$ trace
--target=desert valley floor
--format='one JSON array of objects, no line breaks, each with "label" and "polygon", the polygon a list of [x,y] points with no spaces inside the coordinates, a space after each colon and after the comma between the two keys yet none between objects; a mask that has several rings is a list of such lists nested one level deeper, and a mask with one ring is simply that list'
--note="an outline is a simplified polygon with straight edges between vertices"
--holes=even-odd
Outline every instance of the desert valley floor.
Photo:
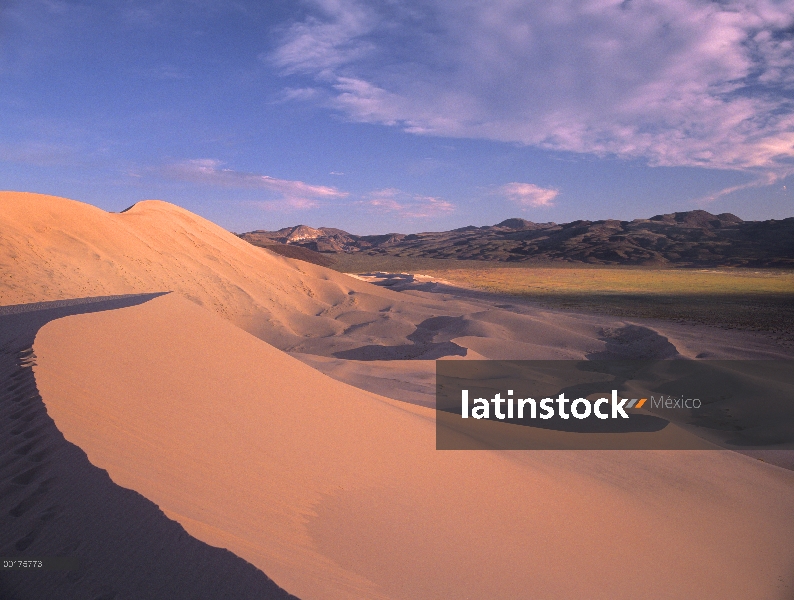
[{"label": "desert valley floor", "polygon": [[77,554],[82,567],[73,573],[0,573],[0,596],[12,598],[257,598],[348,599],[791,598],[794,593],[794,472],[788,455],[760,458],[730,451],[436,451],[435,446],[435,359],[794,358],[794,350],[760,333],[544,309],[515,299],[465,291],[422,278],[382,276],[356,277],[270,253],[185,210],[163,202],[145,201],[117,214],[59,197],[0,192],[0,425],[0,553],[4,556]]}]

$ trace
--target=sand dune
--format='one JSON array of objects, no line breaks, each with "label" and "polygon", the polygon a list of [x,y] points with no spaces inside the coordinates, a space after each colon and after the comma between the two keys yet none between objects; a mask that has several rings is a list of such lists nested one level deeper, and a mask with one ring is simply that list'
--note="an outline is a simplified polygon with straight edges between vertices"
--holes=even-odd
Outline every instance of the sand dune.
[{"label": "sand dune", "polygon": [[342,332],[346,327],[325,311],[365,305],[365,310],[383,310],[400,298],[391,292],[363,283],[338,273],[308,263],[286,259],[253,246],[208,221],[174,205],[159,201],[141,201],[123,213],[109,213],[84,203],[36,194],[1,192],[0,197],[0,270],[3,274],[0,286],[0,305],[117,294],[173,291],[229,319],[246,330],[283,347],[309,336],[327,335]]},{"label": "sand dune", "polygon": [[167,518],[155,504],[134,491],[114,485],[106,472],[91,464],[81,449],[65,440],[46,410],[37,391],[32,366],[35,356],[30,349],[37,331],[44,323],[67,315],[119,308],[146,301],[151,295],[55,302],[11,308],[0,307],[0,494],[0,556],[37,558],[66,555],[78,561],[75,570],[36,572],[21,570],[0,570],[0,597],[4,600],[130,598],[161,600],[184,598],[215,600],[219,598],[295,600],[266,577],[262,572],[226,550],[210,546],[186,534],[179,524]]},{"label": "sand dune", "polygon": [[140,491],[200,540],[227,548],[259,567],[286,590],[302,598],[637,598],[786,598],[792,587],[794,518],[790,510],[794,473],[730,452],[436,452],[432,411],[362,391],[331,379],[177,295],[169,294],[133,308],[64,318],[47,324],[36,337],[36,380],[50,414],[67,439],[84,449],[92,463],[107,470],[117,484]]}]

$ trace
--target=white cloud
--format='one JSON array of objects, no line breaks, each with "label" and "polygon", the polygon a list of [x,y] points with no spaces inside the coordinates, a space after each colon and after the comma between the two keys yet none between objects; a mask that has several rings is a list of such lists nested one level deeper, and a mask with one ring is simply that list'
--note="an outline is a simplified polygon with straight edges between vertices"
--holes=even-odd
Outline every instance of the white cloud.
[{"label": "white cloud", "polygon": [[525,208],[544,208],[554,206],[553,200],[558,196],[559,191],[555,189],[544,188],[530,183],[512,182],[499,187],[496,191],[496,193],[505,197],[509,200]]},{"label": "white cloud", "polygon": [[387,213],[408,219],[421,219],[437,217],[454,211],[454,205],[449,201],[436,197],[410,194],[395,188],[388,188],[370,192],[368,198],[360,202],[374,212]]},{"label": "white cloud", "polygon": [[171,177],[192,182],[231,188],[260,189],[276,193],[281,197],[277,200],[264,200],[255,204],[269,210],[282,208],[305,209],[317,207],[324,200],[344,199],[348,194],[334,187],[314,185],[295,180],[286,180],[258,174],[221,168],[221,162],[213,159],[195,159],[171,165],[164,169],[165,174]]},{"label": "white cloud", "polygon": [[285,88],[282,92],[282,97],[283,101],[304,101],[314,99],[318,97],[318,90],[314,88]]},{"label": "white cloud", "polygon": [[317,98],[357,121],[397,125],[412,133],[491,139],[575,152],[645,158],[651,165],[680,165],[757,170],[782,174],[794,171],[794,0],[572,0],[549,2],[525,2],[518,0],[397,0],[383,4],[358,0],[312,0],[312,15],[286,29],[278,49],[268,58],[288,75],[309,76]]},{"label": "white cloud", "polygon": [[305,21],[293,23],[288,29],[282,43],[271,56],[264,55],[263,59],[272,61],[289,73],[306,72],[324,72],[363,57],[374,49],[373,45],[357,38],[360,34],[369,30],[377,24],[374,12],[368,9],[362,3],[343,0],[317,0],[311,3],[320,11],[321,16],[308,16]]}]

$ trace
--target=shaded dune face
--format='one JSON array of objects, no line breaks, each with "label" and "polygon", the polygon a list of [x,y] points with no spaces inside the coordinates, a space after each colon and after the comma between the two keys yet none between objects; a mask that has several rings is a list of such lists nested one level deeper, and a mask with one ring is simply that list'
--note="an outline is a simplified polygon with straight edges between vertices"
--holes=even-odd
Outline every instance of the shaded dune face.
[{"label": "shaded dune face", "polygon": [[794,518],[790,510],[794,474],[730,452],[436,452],[433,412],[395,401],[335,381],[177,295],[169,294],[132,308],[60,319],[44,326],[36,340],[36,380],[50,414],[67,439],[84,449],[92,463],[106,470],[117,484],[139,491],[199,539],[226,548],[260,568],[285,589],[302,598],[635,598],[639,590],[659,590],[664,598],[784,598],[794,570],[790,539],[794,539]]},{"label": "shaded dune face", "polygon": [[154,503],[132,490],[123,488],[112,481],[107,472],[90,463],[84,451],[63,438],[46,409],[37,390],[33,372],[36,357],[31,348],[36,332],[44,323],[69,315],[120,308],[151,300],[152,294],[114,299],[85,299],[76,302],[46,303],[36,306],[0,307],[0,537],[0,554],[4,557],[46,557],[66,555],[77,558],[79,565],[75,571],[55,572],[4,571],[0,573],[0,597],[4,599],[145,598],[168,600],[175,598],[200,598],[293,599],[258,569],[224,549],[212,547],[187,534],[181,525],[167,518]]}]

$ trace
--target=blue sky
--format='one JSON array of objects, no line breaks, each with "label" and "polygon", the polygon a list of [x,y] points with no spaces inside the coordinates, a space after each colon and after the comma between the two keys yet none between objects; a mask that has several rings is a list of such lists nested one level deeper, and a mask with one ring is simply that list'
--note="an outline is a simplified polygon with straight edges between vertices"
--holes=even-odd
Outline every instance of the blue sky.
[{"label": "blue sky", "polygon": [[494,223],[515,215],[537,222],[608,218],[630,219],[695,208],[734,213],[745,219],[794,217],[794,0],[656,0],[527,2],[523,0],[307,0],[303,1],[163,0],[0,0],[0,188],[62,195],[116,211],[149,197],[173,202],[237,232],[299,224],[341,227],[354,233],[415,232]]}]

